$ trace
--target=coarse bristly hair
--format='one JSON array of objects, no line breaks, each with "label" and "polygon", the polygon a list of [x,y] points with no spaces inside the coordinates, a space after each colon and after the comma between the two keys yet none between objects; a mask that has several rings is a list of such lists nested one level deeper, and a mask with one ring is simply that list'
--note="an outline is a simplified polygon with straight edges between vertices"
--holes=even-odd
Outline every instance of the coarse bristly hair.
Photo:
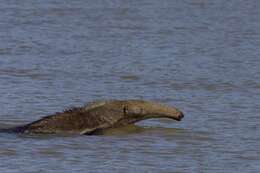
[{"label": "coarse bristly hair", "polygon": [[61,112],[58,113],[70,113],[79,112],[83,112],[99,107],[104,105],[109,102],[118,101],[120,100],[114,100],[110,99],[112,100],[96,100],[88,103],[82,106],[78,107],[69,107],[63,110],[65,111]]}]

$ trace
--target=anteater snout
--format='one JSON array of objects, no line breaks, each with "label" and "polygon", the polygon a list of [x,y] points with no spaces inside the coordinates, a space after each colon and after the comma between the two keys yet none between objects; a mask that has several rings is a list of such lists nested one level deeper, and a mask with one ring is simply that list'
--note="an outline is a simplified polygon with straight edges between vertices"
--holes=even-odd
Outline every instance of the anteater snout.
[{"label": "anteater snout", "polygon": [[183,117],[184,119],[184,115],[181,111],[178,116],[179,122]]}]

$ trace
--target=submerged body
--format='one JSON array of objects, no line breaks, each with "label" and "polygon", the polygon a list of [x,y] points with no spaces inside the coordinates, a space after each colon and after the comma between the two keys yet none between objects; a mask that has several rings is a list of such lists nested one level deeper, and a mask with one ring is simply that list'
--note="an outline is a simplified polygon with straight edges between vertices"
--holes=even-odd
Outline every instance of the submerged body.
[{"label": "submerged body", "polygon": [[10,129],[7,130],[19,133],[45,133],[50,134],[54,133],[59,134],[94,134],[99,131],[107,129],[120,127],[128,125],[145,119],[154,118],[170,118],[179,121],[184,117],[183,113],[178,110],[178,109],[161,104],[147,101],[139,100],[109,100],[105,101],[98,101],[90,103],[85,106],[77,108],[73,108],[56,114],[44,117],[41,119],[28,124]]}]

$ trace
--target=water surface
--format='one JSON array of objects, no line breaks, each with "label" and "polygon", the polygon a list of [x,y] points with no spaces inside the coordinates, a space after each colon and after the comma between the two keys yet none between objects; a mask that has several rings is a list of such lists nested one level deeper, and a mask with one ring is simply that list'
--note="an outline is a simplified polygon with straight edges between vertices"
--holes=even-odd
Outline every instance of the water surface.
[{"label": "water surface", "polygon": [[158,1],[148,0],[141,1],[133,0],[128,2],[115,0],[80,1],[37,1],[29,0],[23,1],[2,1],[0,8],[0,128],[26,123],[71,106],[79,106],[96,99],[144,99],[158,101],[180,108],[186,115],[182,122],[176,122],[169,120],[150,120],[138,124],[140,128],[130,130],[129,133],[114,133],[102,136],[32,136],[8,134],[0,134],[0,172],[166,172],[259,172],[260,150],[260,116],[260,53],[259,49],[260,41],[260,2],[256,0],[249,1],[235,0],[226,1],[194,0],[175,1],[169,0]]}]

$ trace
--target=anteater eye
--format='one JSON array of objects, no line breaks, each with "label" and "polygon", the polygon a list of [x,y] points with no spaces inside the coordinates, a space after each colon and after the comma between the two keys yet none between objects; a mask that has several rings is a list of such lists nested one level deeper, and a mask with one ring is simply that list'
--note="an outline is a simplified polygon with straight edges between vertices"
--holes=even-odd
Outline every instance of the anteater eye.
[{"label": "anteater eye", "polygon": [[123,109],[124,114],[127,114],[128,110],[127,112],[128,108],[125,106]]}]

